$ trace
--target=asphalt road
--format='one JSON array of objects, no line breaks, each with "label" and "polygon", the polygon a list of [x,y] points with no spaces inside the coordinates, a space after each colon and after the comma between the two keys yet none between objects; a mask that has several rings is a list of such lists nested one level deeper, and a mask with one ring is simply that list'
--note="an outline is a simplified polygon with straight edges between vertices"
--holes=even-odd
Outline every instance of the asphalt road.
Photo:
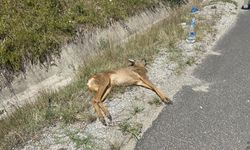
[{"label": "asphalt road", "polygon": [[209,83],[209,87],[207,92],[198,91],[194,91],[192,86],[184,86],[174,97],[174,104],[171,106],[166,106],[158,117],[153,123],[153,126],[147,130],[142,138],[136,145],[136,150],[200,150],[204,149],[209,150],[250,150],[250,65],[250,10],[239,15],[239,19],[235,27],[232,28],[217,44],[214,48],[214,51],[221,53],[221,55],[209,55],[195,71],[193,75],[198,78]]}]

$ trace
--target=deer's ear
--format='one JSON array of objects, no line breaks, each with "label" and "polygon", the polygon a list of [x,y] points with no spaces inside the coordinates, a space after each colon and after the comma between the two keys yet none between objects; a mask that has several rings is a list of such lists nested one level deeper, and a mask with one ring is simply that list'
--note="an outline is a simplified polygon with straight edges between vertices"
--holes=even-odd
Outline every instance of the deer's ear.
[{"label": "deer's ear", "polygon": [[129,66],[134,66],[135,62],[136,61],[132,59],[128,59],[129,62]]}]

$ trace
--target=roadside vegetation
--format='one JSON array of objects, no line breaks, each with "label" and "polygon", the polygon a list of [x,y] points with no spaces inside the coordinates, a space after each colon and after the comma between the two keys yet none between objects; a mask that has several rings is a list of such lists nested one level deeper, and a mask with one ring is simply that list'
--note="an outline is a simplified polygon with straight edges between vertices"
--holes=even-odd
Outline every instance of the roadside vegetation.
[{"label": "roadside vegetation", "polygon": [[210,3],[211,4],[219,2],[230,3],[234,4],[236,8],[238,7],[238,3],[236,1],[232,0],[214,0],[210,1]]},{"label": "roadside vegetation", "polygon": [[[95,58],[90,58],[87,64],[81,67],[76,76],[75,81],[66,87],[55,91],[43,91],[34,103],[27,104],[22,108],[17,107],[13,113],[9,113],[6,118],[0,120],[0,149],[11,149],[14,147],[22,145],[26,141],[32,139],[39,138],[39,134],[42,128],[56,124],[58,122],[62,122],[66,124],[72,123],[79,120],[88,123],[95,121],[96,117],[90,111],[91,107],[90,102],[91,94],[87,92],[86,82],[90,76],[97,72],[116,68],[127,65],[127,61],[129,58],[153,60],[153,56],[158,53],[161,48],[167,48],[169,53],[174,55],[172,57],[173,61],[181,61],[180,65],[184,65],[181,56],[181,52],[176,45],[178,41],[185,40],[187,33],[180,24],[183,22],[189,22],[192,16],[187,12],[190,12],[190,6],[184,6],[173,11],[170,17],[150,29],[143,34],[139,34],[132,38],[127,42],[122,45],[115,45],[106,41],[103,41],[103,45],[100,47],[101,51]],[[125,3],[130,2],[121,8],[112,7],[107,2],[115,3],[119,1],[110,1],[100,0],[100,3],[89,1],[88,0],[85,6],[91,5],[95,9],[97,4],[105,8],[100,8],[101,10],[106,8],[110,14],[120,14],[113,12],[119,11],[121,15],[116,19],[118,20],[126,17],[135,13],[134,11],[130,14],[129,11],[137,9],[142,10],[151,5],[156,1],[145,0],[145,1],[132,0],[128,1],[120,1]],[[100,18],[105,19],[100,22],[98,18],[93,22],[86,19],[74,18],[74,24],[58,25],[60,29],[66,29],[65,32],[61,30],[55,30],[57,36],[59,37],[54,38],[54,33],[51,39],[56,40],[56,49],[52,50],[53,44],[49,53],[59,54],[59,48],[61,43],[62,45],[61,37],[65,35],[67,36],[73,34],[75,26],[79,23],[90,23],[93,25],[105,26],[110,21],[103,18],[111,18],[103,14]],[[10,63],[10,61],[4,61],[9,58],[3,58],[5,51],[10,56],[11,60],[16,61],[16,58],[12,58],[11,53],[15,54],[18,56],[12,55],[20,59],[25,58],[25,54],[29,55],[34,51],[30,49],[31,52],[25,51],[21,51],[19,45],[15,45],[16,49],[12,51],[0,49],[1,66],[8,65],[14,65],[13,69],[18,70],[23,67],[16,65],[25,60],[17,61],[19,63]],[[123,132],[132,133],[136,138],[140,132],[129,126],[119,126]],[[58,12],[54,12],[51,14],[57,14],[54,21],[61,21],[57,19],[59,18],[63,19],[63,15],[72,11],[61,6],[65,12],[61,12],[61,8],[58,8]],[[45,33],[45,31],[54,32],[55,27],[51,24],[51,28],[46,29],[41,29],[41,33]],[[44,52],[38,50],[39,53],[33,52],[36,57],[38,61]],[[66,5],[79,5],[86,1],[79,1],[69,4],[68,0]],[[79,11],[86,15],[87,8],[83,10],[77,10],[75,15],[79,15]],[[184,62],[185,66],[190,65],[194,62],[191,59]],[[32,1],[26,0],[27,4],[34,6],[38,5]],[[144,110],[138,107],[134,111],[133,115]],[[0,2],[0,7],[4,5],[10,5],[8,1]],[[202,24],[201,22],[200,26],[204,26],[204,29],[210,29],[208,24]],[[3,43],[3,40],[8,40],[0,33],[1,43]],[[51,3],[47,4],[47,1],[40,3],[45,3],[50,9]],[[101,16],[94,13],[100,13],[103,11],[97,11],[93,13],[99,17]],[[53,4],[61,3],[61,2],[54,0]],[[151,104],[159,105],[156,100]],[[20,8],[22,8],[21,2],[17,2],[16,4],[20,4]],[[134,8],[126,8],[129,6],[134,6]],[[43,56],[47,56],[46,51]],[[49,51],[46,47],[44,50]],[[121,13],[118,9],[122,9]],[[31,45],[27,44],[28,48]]]},{"label": "roadside vegetation", "polygon": [[36,0],[0,0],[0,72],[6,74],[5,76],[11,80],[13,76],[21,72],[25,73],[25,69],[28,64],[32,64],[40,65],[44,67],[49,67],[50,62],[56,57],[60,57],[60,50],[62,44],[67,41],[70,41],[77,31],[79,27],[89,28],[98,27],[102,28],[107,26],[112,22],[126,19],[128,17],[146,9],[152,8],[155,6],[159,5],[159,2],[170,4],[172,5],[180,3],[182,0],[123,0],[94,0],[96,1],[88,0],[48,0],[44,1]]}]

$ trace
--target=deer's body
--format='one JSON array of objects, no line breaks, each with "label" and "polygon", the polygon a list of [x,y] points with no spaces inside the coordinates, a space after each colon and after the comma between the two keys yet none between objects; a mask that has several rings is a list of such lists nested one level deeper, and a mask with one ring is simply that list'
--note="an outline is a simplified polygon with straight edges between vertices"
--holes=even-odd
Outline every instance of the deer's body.
[{"label": "deer's body", "polygon": [[129,86],[136,85],[144,87],[153,91],[160,97],[163,102],[167,103],[171,102],[170,100],[162,91],[152,84],[147,75],[147,70],[145,67],[145,63],[137,63],[133,61],[131,61],[131,66],[124,68],[116,70],[109,71],[96,74],[89,79],[87,84],[90,91],[96,92],[96,94],[92,101],[94,107],[96,111],[101,122],[105,125],[106,125],[106,123],[103,114],[108,117],[111,122],[112,118],[108,110],[103,104],[103,103],[106,98],[108,94],[114,86]]}]

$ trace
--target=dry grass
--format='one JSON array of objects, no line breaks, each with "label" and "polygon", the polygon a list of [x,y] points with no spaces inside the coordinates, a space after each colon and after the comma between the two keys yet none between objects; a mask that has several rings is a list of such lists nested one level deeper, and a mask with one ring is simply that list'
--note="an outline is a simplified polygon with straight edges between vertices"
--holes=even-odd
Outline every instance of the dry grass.
[{"label": "dry grass", "polygon": [[237,1],[233,0],[213,0],[209,3],[212,4],[219,2],[230,3],[231,3],[235,5],[235,9],[236,7],[237,9],[238,5]]}]

